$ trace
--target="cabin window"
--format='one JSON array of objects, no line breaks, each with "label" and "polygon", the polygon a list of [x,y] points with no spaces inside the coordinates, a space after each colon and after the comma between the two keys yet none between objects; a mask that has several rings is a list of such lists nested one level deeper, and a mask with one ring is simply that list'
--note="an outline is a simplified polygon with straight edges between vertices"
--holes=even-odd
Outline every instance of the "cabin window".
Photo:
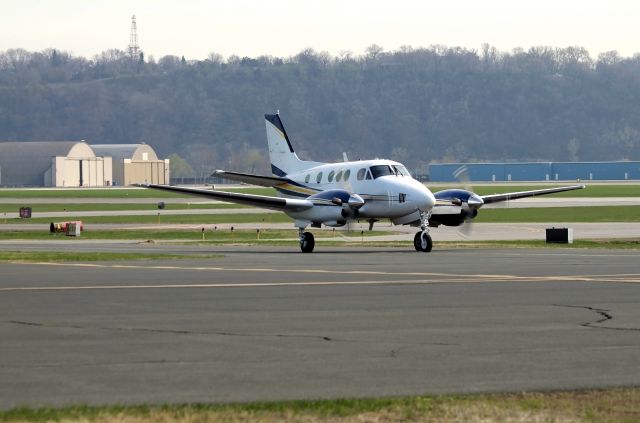
[{"label": "cabin window", "polygon": [[340,182],[340,181],[342,177],[343,173],[344,172],[340,171],[336,174],[335,180],[337,181],[335,182]]},{"label": "cabin window", "polygon": [[366,168],[363,168],[359,169],[356,176],[357,178],[357,180],[363,180],[365,178]]},{"label": "cabin window", "polygon": [[322,172],[319,172],[316,178],[316,180],[318,184],[321,183],[322,177],[323,176]]},{"label": "cabin window", "polygon": [[328,182],[333,182],[334,174],[335,176],[335,171],[332,170],[328,175]]},{"label": "cabin window", "polygon": [[395,173],[391,168],[389,165],[375,165],[377,166],[372,166],[370,167],[371,175],[372,173],[374,179],[376,179],[383,176],[394,175],[395,175]]},{"label": "cabin window", "polygon": [[309,183],[310,179],[310,176],[312,175],[308,174],[307,174],[305,178],[305,183]]},{"label": "cabin window", "polygon": [[348,169],[344,171],[343,178],[344,181],[348,181],[348,180],[350,176],[350,170]]}]

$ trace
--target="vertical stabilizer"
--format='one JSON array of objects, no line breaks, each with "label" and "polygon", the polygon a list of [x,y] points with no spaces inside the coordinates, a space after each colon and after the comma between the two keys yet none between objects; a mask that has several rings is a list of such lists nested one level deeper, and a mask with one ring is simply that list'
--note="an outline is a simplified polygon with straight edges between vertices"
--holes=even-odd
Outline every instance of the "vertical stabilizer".
[{"label": "vertical stabilizer", "polygon": [[288,174],[298,172],[306,168],[305,162],[301,161],[295,153],[281,120],[278,114],[265,114],[266,133],[267,137],[272,173],[278,176],[285,176]]}]

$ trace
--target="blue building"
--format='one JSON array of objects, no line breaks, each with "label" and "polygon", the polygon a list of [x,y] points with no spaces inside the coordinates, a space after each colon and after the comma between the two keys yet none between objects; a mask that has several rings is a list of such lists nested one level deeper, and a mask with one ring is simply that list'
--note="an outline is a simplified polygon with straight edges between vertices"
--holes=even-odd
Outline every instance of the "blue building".
[{"label": "blue building", "polygon": [[472,181],[492,181],[496,182],[511,181],[540,181],[593,180],[640,180],[640,161],[628,161],[624,162],[542,162],[520,163],[465,163],[429,164],[429,180],[435,182],[458,182],[460,174],[465,172],[469,175],[465,177]]}]

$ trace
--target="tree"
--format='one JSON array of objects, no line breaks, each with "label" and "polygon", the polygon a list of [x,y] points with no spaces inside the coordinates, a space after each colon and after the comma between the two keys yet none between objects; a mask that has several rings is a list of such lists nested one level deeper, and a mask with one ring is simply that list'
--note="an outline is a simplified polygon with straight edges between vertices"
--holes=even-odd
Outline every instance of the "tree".
[{"label": "tree", "polygon": [[166,157],[170,160],[170,173],[171,177],[176,178],[194,177],[195,173],[192,167],[187,161],[177,154],[173,153]]}]

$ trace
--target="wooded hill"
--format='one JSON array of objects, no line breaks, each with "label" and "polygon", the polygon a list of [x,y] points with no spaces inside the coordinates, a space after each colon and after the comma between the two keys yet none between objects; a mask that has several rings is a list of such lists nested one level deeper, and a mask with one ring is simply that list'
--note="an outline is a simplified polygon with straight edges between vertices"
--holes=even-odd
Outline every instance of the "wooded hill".
[{"label": "wooded hill", "polygon": [[[52,49],[36,53],[14,48],[0,53],[0,140],[86,140],[91,143],[116,143],[149,142],[163,158],[173,153],[185,158],[196,173],[205,174],[216,168],[263,172],[269,171],[262,114],[279,111],[300,158],[321,161],[341,160],[343,150],[352,159],[378,157],[397,159],[415,170],[432,161],[489,161],[640,160],[640,56],[625,58],[612,51],[593,59],[583,47],[560,48],[541,47],[504,53],[486,45],[480,51],[436,46],[386,52],[374,44],[361,56],[344,55],[337,57],[307,49],[293,57],[223,58],[213,52],[206,61],[189,61],[170,55],[157,60],[141,56],[133,60],[120,50],[108,50],[90,60]],[[191,172],[185,163],[173,172]]]}]

